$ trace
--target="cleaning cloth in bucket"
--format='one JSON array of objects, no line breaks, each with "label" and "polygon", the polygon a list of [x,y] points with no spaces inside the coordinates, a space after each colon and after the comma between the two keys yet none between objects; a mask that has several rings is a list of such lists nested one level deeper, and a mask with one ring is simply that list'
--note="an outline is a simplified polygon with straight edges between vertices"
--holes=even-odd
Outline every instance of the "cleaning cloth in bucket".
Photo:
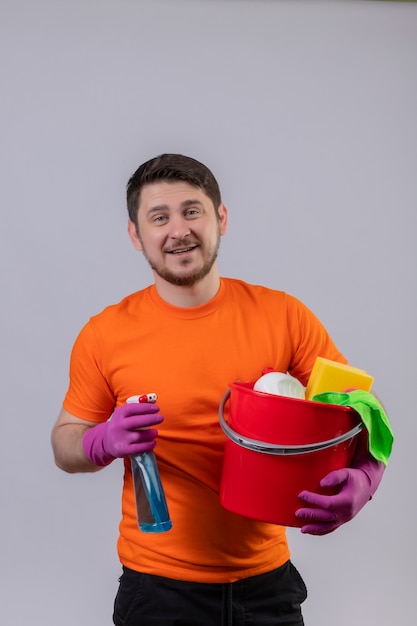
[{"label": "cleaning cloth in bucket", "polygon": [[375,396],[369,392],[357,389],[350,392],[324,392],[313,396],[312,400],[326,403],[351,407],[359,414],[369,434],[369,449],[374,458],[382,462],[387,465],[392,449],[394,437],[388,418],[382,406]]}]

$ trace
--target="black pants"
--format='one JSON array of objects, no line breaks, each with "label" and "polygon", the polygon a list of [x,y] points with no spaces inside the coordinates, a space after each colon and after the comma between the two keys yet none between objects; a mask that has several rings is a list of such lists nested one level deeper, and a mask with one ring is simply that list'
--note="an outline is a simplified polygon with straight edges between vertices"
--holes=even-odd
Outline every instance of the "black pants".
[{"label": "black pants", "polygon": [[289,560],[281,567],[268,573],[225,584],[212,584],[185,582],[141,573],[125,568],[119,582],[119,589],[115,600],[113,620],[116,626],[276,626],[303,626],[304,622],[301,613],[301,603],[307,598],[307,591],[300,574]]}]

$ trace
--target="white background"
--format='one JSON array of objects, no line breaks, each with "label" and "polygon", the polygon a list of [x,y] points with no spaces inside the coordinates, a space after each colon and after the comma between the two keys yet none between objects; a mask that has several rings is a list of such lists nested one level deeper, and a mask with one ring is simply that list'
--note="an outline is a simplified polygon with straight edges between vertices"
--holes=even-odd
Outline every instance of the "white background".
[{"label": "white background", "polygon": [[331,536],[314,538],[289,530],[292,557],[310,588],[304,611],[307,626],[414,624],[413,602],[417,580],[415,481],[416,417],[416,339],[417,69],[417,4],[400,2],[268,0],[0,0],[1,305],[1,546],[0,571],[2,623],[17,626],[109,626],[120,569],[115,548],[120,505],[121,467],[117,462],[99,474],[70,476],[55,468],[48,438],[66,390],[69,354],[77,332],[93,313],[146,285],[153,279],[145,261],[133,250],[126,234],[125,184],[140,163],[162,152],[182,152],[205,162],[217,175],[230,215],[229,233],[221,240],[220,273],[288,291],[303,300],[321,318],[350,362],[375,376],[375,390],[386,405],[396,436],[394,452],[381,489],[359,516]]}]

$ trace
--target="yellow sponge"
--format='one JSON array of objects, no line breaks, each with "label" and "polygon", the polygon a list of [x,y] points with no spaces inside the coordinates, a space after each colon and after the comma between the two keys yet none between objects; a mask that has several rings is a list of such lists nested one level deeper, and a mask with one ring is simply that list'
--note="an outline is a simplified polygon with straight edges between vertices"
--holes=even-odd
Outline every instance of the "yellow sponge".
[{"label": "yellow sponge", "polygon": [[374,378],[365,371],[352,366],[333,361],[322,357],[317,357],[306,388],[305,397],[308,401],[316,394],[324,392],[343,392],[349,388],[354,388],[366,391],[370,391]]}]

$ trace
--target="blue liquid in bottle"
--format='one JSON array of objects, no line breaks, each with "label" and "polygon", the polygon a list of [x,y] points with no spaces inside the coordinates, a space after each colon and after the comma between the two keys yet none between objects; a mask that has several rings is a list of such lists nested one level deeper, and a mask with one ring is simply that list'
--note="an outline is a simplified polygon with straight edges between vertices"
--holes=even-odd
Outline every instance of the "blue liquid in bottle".
[{"label": "blue liquid in bottle", "polygon": [[[172,522],[170,519],[169,513],[156,459],[153,450],[130,456],[131,463],[138,525],[140,530],[149,533],[158,533],[167,531],[172,528]],[[128,398],[127,403],[132,403],[145,401],[156,402],[156,394],[145,394],[141,396],[133,396]],[[148,396],[148,401],[144,396]]]},{"label": "blue liquid in bottle", "polygon": [[132,473],[134,486],[138,526],[143,532],[152,533],[156,533],[168,531],[172,528],[172,522],[170,519],[164,492],[160,477],[156,459],[153,451],[148,451],[131,457]]}]

